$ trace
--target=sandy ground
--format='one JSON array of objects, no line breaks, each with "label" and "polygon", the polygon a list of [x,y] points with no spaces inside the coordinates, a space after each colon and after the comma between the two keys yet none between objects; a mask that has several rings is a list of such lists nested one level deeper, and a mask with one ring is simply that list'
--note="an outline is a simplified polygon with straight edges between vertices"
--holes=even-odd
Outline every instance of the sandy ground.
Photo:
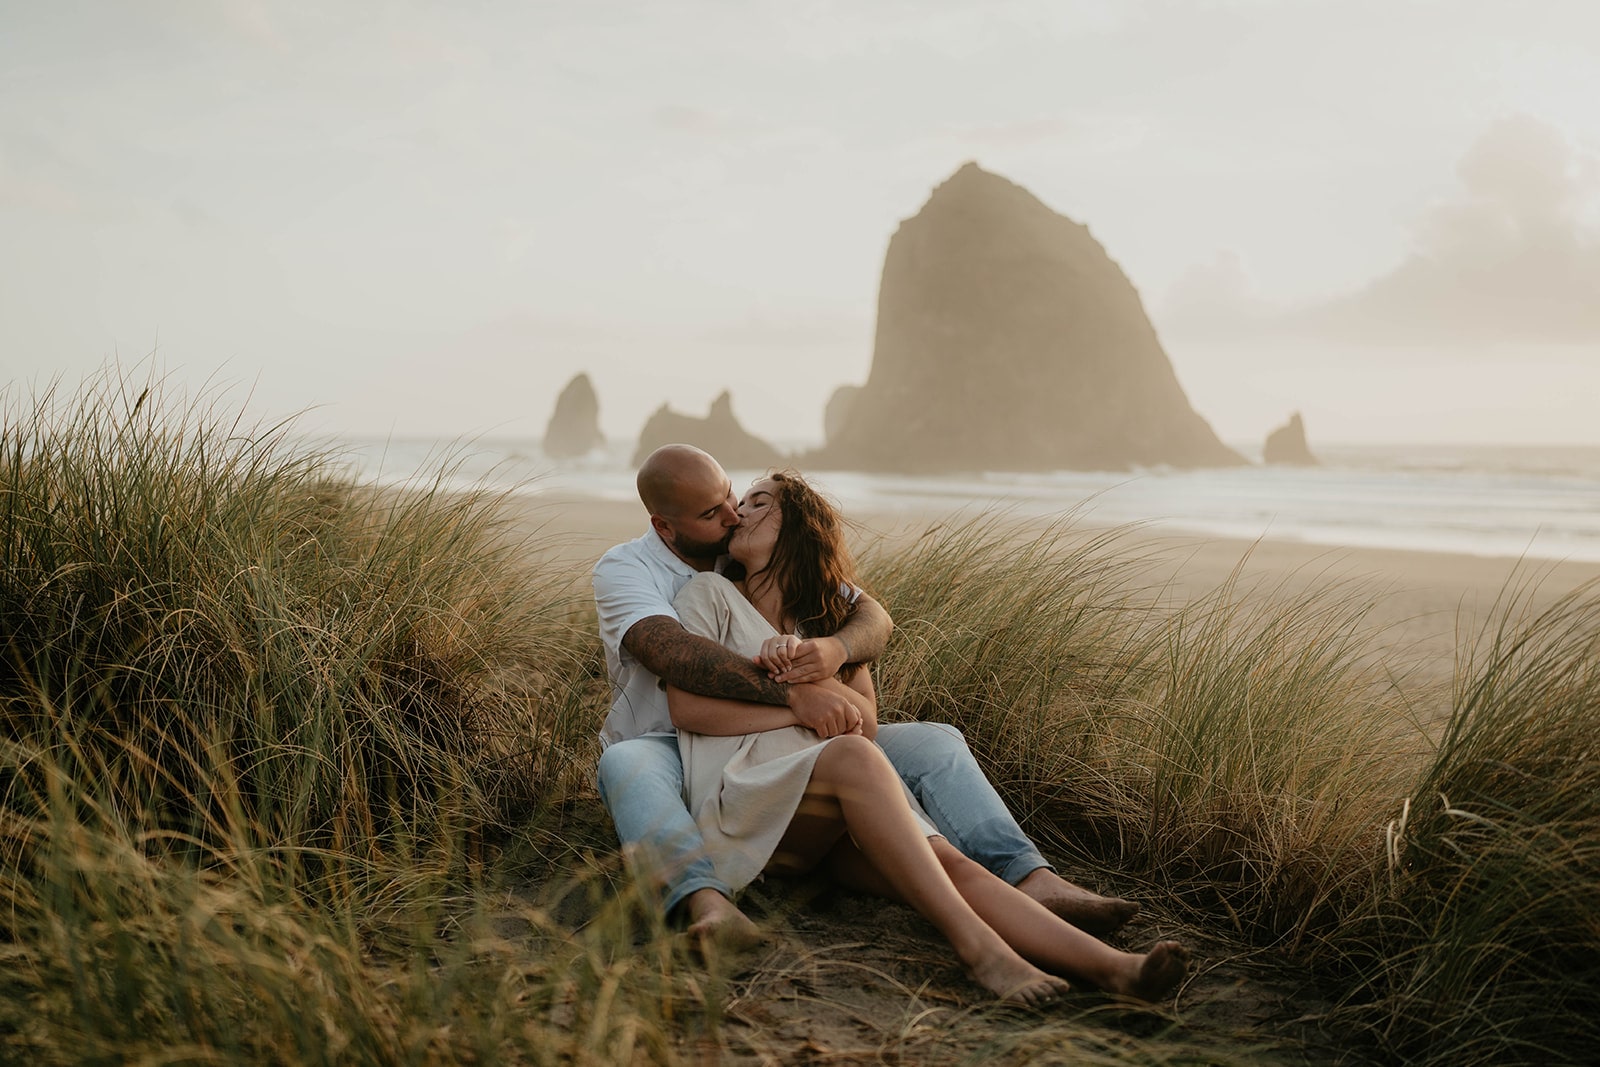
[{"label": "sandy ground", "polygon": [[[1175,605],[1212,591],[1234,577],[1243,593],[1260,596],[1294,592],[1312,585],[1332,585],[1371,602],[1370,622],[1396,657],[1437,677],[1449,677],[1458,651],[1491,616],[1495,604],[1508,593],[1517,593],[1534,613],[1587,582],[1600,582],[1600,564],[1563,562],[1368,548],[1342,548],[1283,541],[1250,542],[1145,530],[1128,532],[1118,543],[1130,553],[1153,557],[1147,578],[1164,589],[1163,602]],[[518,515],[554,558],[585,568],[613,544],[638,536],[648,527],[641,504],[554,494],[524,498]],[[913,538],[951,517],[947,512],[912,515],[852,514],[859,542]],[[1049,527],[1043,519],[1014,523],[1015,535],[1026,538]]]}]

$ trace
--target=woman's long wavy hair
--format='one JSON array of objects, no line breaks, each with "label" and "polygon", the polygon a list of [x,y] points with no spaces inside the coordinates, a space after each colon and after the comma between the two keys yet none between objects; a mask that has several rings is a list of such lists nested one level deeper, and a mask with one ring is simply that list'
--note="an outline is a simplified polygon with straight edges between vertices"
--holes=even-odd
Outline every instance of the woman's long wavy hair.
[{"label": "woman's long wavy hair", "polygon": [[859,585],[854,563],[844,538],[843,523],[837,509],[792,468],[768,474],[775,483],[773,498],[780,511],[781,523],[769,564],[756,574],[729,573],[728,577],[750,579],[769,573],[780,586],[784,616],[794,621],[796,631],[807,637],[830,636],[842,628],[856,607],[842,590]]}]

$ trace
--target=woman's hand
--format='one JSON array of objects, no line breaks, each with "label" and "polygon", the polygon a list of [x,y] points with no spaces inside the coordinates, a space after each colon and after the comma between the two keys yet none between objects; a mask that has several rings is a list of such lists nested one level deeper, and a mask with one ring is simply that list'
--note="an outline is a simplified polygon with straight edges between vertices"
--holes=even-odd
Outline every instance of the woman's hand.
[{"label": "woman's hand", "polygon": [[756,658],[757,664],[767,671],[774,680],[778,680],[778,676],[788,671],[792,667],[796,650],[805,642],[800,636],[792,634],[779,634],[764,640]]},{"label": "woman's hand", "polygon": [[859,694],[837,682],[830,682],[824,685],[801,684],[789,686],[789,706],[799,724],[811,730],[824,739],[843,734],[862,733],[866,724],[866,716],[861,706],[862,700]]},{"label": "woman's hand", "polygon": [[836,637],[803,639],[796,635],[779,635],[766,640],[756,658],[757,664],[768,672],[772,680],[790,684],[818,682],[835,677],[846,661],[849,653],[842,641]]}]

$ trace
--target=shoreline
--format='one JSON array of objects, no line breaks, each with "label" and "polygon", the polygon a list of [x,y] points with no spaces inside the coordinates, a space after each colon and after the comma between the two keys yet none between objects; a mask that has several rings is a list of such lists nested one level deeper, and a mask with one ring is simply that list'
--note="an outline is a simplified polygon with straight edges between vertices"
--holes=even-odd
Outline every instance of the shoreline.
[{"label": "shoreline", "polygon": [[[1257,540],[1213,536],[1201,532],[1150,525],[1126,526],[1127,544],[1148,544],[1195,551],[1185,567],[1210,575],[1248,558],[1247,571],[1290,569],[1330,558],[1352,567],[1355,572],[1394,577],[1408,576],[1425,584],[1497,589],[1516,572],[1548,572],[1549,580],[1570,589],[1587,581],[1600,580],[1600,562],[1461,553],[1438,550],[1324,544],[1268,537]],[[507,507],[519,527],[570,542],[565,557],[593,560],[611,546],[641,535],[649,526],[642,504],[564,490],[507,498]],[[845,515],[859,544],[881,538],[888,540],[918,536],[938,524],[983,521],[988,517],[983,511],[970,507],[945,510],[869,511]],[[1087,535],[1117,529],[1103,524],[1074,523],[1067,517],[999,517],[999,524],[1024,536],[1062,525]]]},{"label": "shoreline", "polygon": [[[1364,618],[1384,651],[1396,654],[1403,667],[1420,667],[1427,677],[1444,681],[1453,675],[1456,658],[1508,594],[1521,602],[1520,614],[1540,612],[1587,583],[1600,584],[1600,563],[1527,559],[1405,549],[1324,546],[1288,540],[1220,538],[1144,526],[1115,528],[1063,519],[996,516],[997,535],[1027,540],[1065,525],[1067,541],[1113,532],[1108,552],[1142,559],[1146,584],[1161,591],[1152,608],[1174,608],[1214,592],[1232,580],[1238,595],[1246,600],[1287,596],[1312,587],[1331,587],[1371,604]],[[638,537],[649,527],[641,504],[564,491],[507,498],[508,514],[518,531],[532,533],[534,545],[553,563],[586,570],[612,545]],[[985,521],[985,511],[967,509],[848,513],[854,548],[880,542],[886,545],[912,540],[941,524]]]},{"label": "shoreline", "polygon": [[[806,473],[850,515],[891,517],[899,524],[966,508],[1006,508],[1022,520],[1047,520],[1071,514],[1102,527],[1137,522],[1190,540],[1251,541],[1261,538],[1308,544],[1600,564],[1600,514],[1592,507],[1600,488],[1600,450],[1518,459],[1491,448],[1469,456],[1460,449],[1412,450],[1416,455],[1389,455],[1381,462],[1299,468],[1266,467],[1184,470],[1157,468],[1122,471],[951,472],[938,475],[817,469]],[[615,449],[570,461],[550,461],[532,442],[506,443],[466,452],[445,482],[449,489],[467,491],[487,487],[533,498],[603,497],[622,504],[634,501],[633,469],[628,454]],[[381,453],[351,454],[356,475],[385,473],[382,484],[430,483],[429,474],[449,452],[418,442]],[[737,469],[729,472],[739,486],[763,472]]]}]

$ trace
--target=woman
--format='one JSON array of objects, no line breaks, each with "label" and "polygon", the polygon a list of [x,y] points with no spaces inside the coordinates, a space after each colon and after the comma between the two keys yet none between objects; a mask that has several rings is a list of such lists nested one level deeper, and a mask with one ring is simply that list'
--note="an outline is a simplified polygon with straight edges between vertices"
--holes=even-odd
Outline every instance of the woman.
[{"label": "woman", "polygon": [[[668,699],[682,755],[690,803],[719,876],[738,889],[764,871],[797,874],[820,867],[844,884],[906,901],[944,932],[976,981],[999,996],[1035,1006],[1055,999],[1071,987],[1057,975],[1083,980],[1113,993],[1153,1000],[1164,997],[1184,975],[1188,953],[1178,943],[1164,940],[1142,955],[1120,952],[1076,928],[954,849],[928,822],[873,739],[877,731],[876,701],[870,673],[864,665],[848,665],[831,684],[848,697],[858,714],[830,738],[793,724],[788,709],[700,696],[668,686]],[[859,594],[837,514],[797,473],[781,472],[755,482],[739,504],[740,523],[730,543],[727,577],[706,573],[694,577],[674,601],[684,627],[782,669],[796,641],[834,634],[848,617]]]}]

